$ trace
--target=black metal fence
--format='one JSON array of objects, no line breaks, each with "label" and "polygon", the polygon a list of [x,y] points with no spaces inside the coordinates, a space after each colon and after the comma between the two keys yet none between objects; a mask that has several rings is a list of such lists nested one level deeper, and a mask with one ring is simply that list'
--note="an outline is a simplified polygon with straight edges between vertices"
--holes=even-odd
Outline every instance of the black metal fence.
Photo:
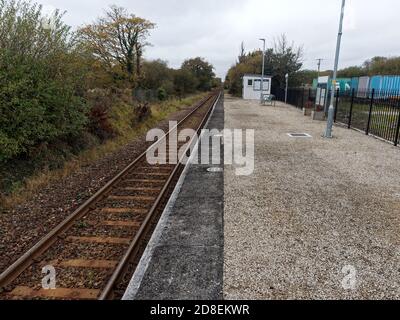
[{"label": "black metal fence", "polygon": [[[396,146],[400,144],[400,91],[358,91],[354,90],[343,92],[338,89],[334,96],[335,112],[335,122],[343,124],[349,128],[354,128],[362,131],[369,135],[373,135],[391,142]],[[315,108],[315,104],[317,91],[315,89],[295,88],[288,89],[287,103],[298,108]],[[285,90],[278,90],[275,94],[278,101],[285,101]],[[329,92],[326,97],[328,105],[331,93]]]},{"label": "black metal fence", "polygon": [[[315,108],[316,94],[316,90],[309,88],[310,89],[289,88],[287,98],[287,103],[301,109],[308,107]],[[285,90],[281,89],[277,89],[275,93],[276,100],[280,101],[285,102]]]}]

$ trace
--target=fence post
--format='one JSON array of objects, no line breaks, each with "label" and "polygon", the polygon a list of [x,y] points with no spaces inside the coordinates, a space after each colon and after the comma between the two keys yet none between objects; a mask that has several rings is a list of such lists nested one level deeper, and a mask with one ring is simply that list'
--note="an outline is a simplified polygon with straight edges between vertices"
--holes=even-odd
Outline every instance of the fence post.
[{"label": "fence post", "polygon": [[352,92],[351,101],[349,115],[348,129],[351,129],[352,119],[353,109],[355,93],[355,89],[353,87]]},{"label": "fence post", "polygon": [[339,101],[340,89],[337,89],[336,100],[335,106],[334,121],[336,124],[337,119],[338,105]]},{"label": "fence post", "polygon": [[366,131],[366,135],[369,135],[370,128],[372,115],[373,106],[375,91],[375,89],[372,90],[372,95],[371,97],[369,113],[367,127]]},{"label": "fence post", "polygon": [[400,108],[398,111],[398,121],[396,131],[394,145],[397,146],[400,138],[399,136],[400,132]]}]

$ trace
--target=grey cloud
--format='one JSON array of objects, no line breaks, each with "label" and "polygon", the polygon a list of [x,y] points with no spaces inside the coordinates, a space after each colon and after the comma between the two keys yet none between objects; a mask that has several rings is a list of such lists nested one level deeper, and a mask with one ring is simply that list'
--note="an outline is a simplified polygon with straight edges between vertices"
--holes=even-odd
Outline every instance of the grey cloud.
[{"label": "grey cloud", "polygon": [[[150,40],[153,46],[147,49],[146,56],[151,59],[159,58],[169,61],[172,67],[178,67],[186,57],[202,56],[215,65],[217,74],[223,78],[228,68],[235,62],[241,41],[245,41],[248,51],[260,47],[259,37],[266,37],[270,46],[275,36],[284,33],[297,44],[305,46],[305,68],[315,68],[315,58],[325,58],[324,69],[332,68],[338,23],[340,4],[341,0],[282,0],[278,1],[268,0],[137,0],[111,0],[115,4],[126,7],[132,12],[156,23],[157,27],[152,33]],[[394,56],[400,54],[399,34],[397,25],[400,0],[380,0],[378,6],[374,0],[347,0],[346,19],[340,66],[344,67],[355,64],[360,64],[366,59],[376,55]],[[65,18],[66,22],[75,27],[92,21],[109,6],[110,0],[73,0],[68,1],[54,0],[36,0],[50,8],[55,7],[68,12]]]}]

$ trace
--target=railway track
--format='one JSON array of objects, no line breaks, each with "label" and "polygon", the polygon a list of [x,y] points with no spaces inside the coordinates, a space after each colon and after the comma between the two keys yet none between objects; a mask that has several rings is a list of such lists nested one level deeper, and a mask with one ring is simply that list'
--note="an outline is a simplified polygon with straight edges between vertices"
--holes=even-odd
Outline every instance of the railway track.
[{"label": "railway track", "polygon": [[[152,165],[148,164],[145,151],[65,220],[55,228],[0,275],[0,299],[28,299],[107,300],[119,298],[129,280],[164,207],[183,169],[183,165],[158,164]],[[220,93],[214,92],[198,103],[193,110],[177,125],[177,131],[188,128],[194,129],[199,132],[205,124],[215,104],[219,99]],[[55,268],[56,289],[44,289],[42,283],[44,277],[43,268]],[[163,140],[168,140],[170,131],[165,136],[149,148],[154,147]],[[177,143],[179,148],[186,143]],[[168,159],[169,149],[166,153]]]}]

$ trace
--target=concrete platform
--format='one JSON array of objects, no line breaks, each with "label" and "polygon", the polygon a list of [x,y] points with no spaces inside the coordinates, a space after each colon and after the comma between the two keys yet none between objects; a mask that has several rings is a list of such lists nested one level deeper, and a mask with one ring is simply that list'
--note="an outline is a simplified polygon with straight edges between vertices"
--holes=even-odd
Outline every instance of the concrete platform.
[{"label": "concrete platform", "polygon": [[[300,110],[278,103],[276,107],[261,106],[257,103],[225,97],[225,126],[229,128],[255,129],[255,173],[248,177],[237,177],[233,168],[225,167],[224,208],[224,298],[232,299],[400,299],[400,149],[352,130],[334,127],[334,140],[321,138],[326,124],[303,116]],[[308,133],[312,138],[290,138],[287,133]]]},{"label": "concrete platform", "polygon": [[[166,209],[124,297],[125,300],[219,300],[223,298],[223,199],[224,195],[223,180],[223,172],[211,173],[206,170],[210,167],[224,167],[220,165],[198,165],[190,164],[186,170],[177,187],[175,194]],[[223,96],[216,106],[207,127],[211,129],[217,129],[222,130],[224,126]],[[220,160],[223,164],[223,150]]]},{"label": "concrete platform", "polygon": [[[220,103],[207,127],[221,129],[255,129],[255,172],[249,176],[236,176],[236,167],[226,165],[224,173],[209,173],[205,165],[191,165],[177,188],[176,195],[167,208],[125,296],[125,299],[165,299],[169,300],[184,299],[371,299],[400,299],[400,150],[386,143],[345,128],[334,127],[334,140],[321,138],[325,128],[325,122],[314,121],[293,107],[278,103],[276,107],[262,106],[255,102],[225,97],[225,107]],[[291,138],[287,133],[307,133],[308,138]]]}]

